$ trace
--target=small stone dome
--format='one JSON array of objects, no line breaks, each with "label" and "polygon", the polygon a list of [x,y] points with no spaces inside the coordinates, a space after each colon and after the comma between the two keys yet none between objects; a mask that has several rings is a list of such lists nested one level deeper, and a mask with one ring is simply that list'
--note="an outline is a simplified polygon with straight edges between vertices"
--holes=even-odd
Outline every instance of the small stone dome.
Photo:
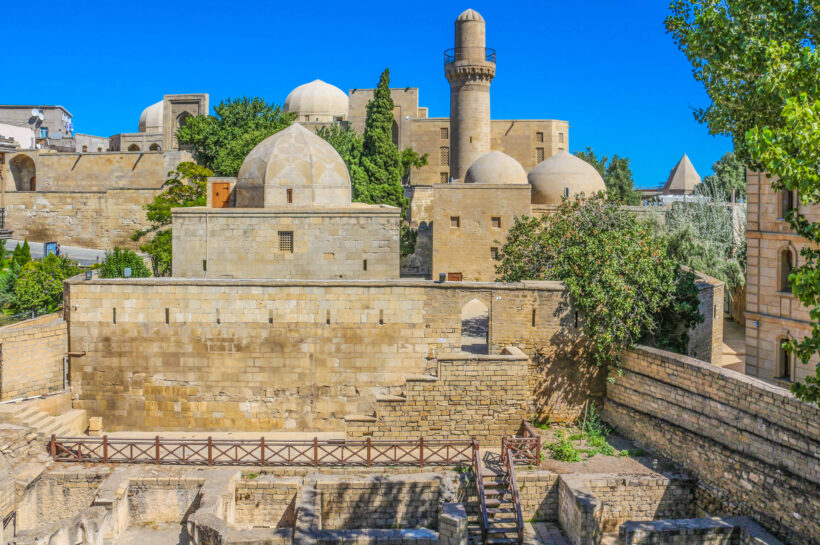
[{"label": "small stone dome", "polygon": [[466,173],[464,183],[495,184],[527,184],[528,180],[526,172],[519,162],[508,155],[499,151],[492,151],[477,159],[471,164]]},{"label": "small stone dome", "polygon": [[485,22],[483,18],[476,10],[472,9],[467,9],[459,15],[456,21],[458,22],[467,21],[472,21]]},{"label": "small stone dome", "polygon": [[532,187],[532,204],[560,204],[563,197],[567,196],[571,197],[582,192],[588,196],[606,189],[603,179],[595,168],[583,160],[561,149],[561,151],[537,165],[528,175],[528,180]]},{"label": "small stone dome", "polygon": [[247,155],[239,171],[236,187],[236,204],[238,208],[302,206],[345,207],[351,205],[351,184],[349,174],[343,159],[329,143],[298,123],[289,127],[263,140]]},{"label": "small stone dome", "polygon": [[163,116],[164,112],[163,101],[159,101],[143,110],[140,116],[139,123],[139,132],[147,133],[162,132],[163,128]]},{"label": "small stone dome", "polygon": [[347,93],[336,87],[317,79],[311,82],[301,85],[294,89],[287,97],[284,104],[284,111],[297,114],[297,120],[304,121],[332,121],[336,118],[347,119],[349,100]]}]

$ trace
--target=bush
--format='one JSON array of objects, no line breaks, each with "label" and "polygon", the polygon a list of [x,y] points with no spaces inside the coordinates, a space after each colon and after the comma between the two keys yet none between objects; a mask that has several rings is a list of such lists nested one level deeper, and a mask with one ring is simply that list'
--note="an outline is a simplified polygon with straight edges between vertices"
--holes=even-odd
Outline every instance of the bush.
[{"label": "bush", "polygon": [[561,439],[554,443],[547,445],[546,448],[550,450],[553,458],[558,461],[569,462],[576,462],[580,461],[580,454],[569,439]]},{"label": "bush", "polygon": [[120,278],[125,276],[125,268],[131,268],[131,277],[147,277],[151,276],[151,272],[145,264],[142,258],[130,250],[116,247],[111,251],[106,252],[105,256],[98,269],[100,278]]},{"label": "bush", "polygon": [[29,262],[21,269],[14,285],[14,300],[11,306],[15,312],[34,311],[41,314],[55,311],[61,307],[63,299],[63,281],[82,272],[74,261],[51,254],[42,260]]}]

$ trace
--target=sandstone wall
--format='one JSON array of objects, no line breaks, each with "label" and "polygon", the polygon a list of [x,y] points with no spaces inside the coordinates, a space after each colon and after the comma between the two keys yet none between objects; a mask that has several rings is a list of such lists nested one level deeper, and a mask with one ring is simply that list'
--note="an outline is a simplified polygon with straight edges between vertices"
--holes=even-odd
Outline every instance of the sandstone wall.
[{"label": "sandstone wall", "polygon": [[506,346],[517,346],[529,355],[537,352],[547,358],[566,359],[577,336],[562,284],[553,282],[535,282],[519,284],[410,282],[193,280],[183,279],[121,279],[68,281],[67,304],[71,351],[87,351],[86,357],[72,359],[71,376],[76,408],[88,409],[90,416],[103,416],[110,429],[222,429],[245,430],[298,429],[307,430],[341,429],[345,414],[373,414],[377,396],[397,393],[410,375],[425,373],[428,357],[461,351],[462,308],[475,299],[488,308],[490,354]]},{"label": "sandstone wall", "polygon": [[494,446],[504,434],[514,433],[529,413],[528,356],[516,348],[510,348],[509,354],[493,356],[459,355],[438,358],[436,375],[424,375],[408,379],[401,395],[379,400],[374,421],[362,418],[354,422],[348,421],[346,427],[347,436],[403,439],[422,436],[432,438],[473,437]]},{"label": "sandstone wall", "polygon": [[235,495],[234,522],[238,526],[263,527],[293,527],[295,520],[295,500],[300,484],[299,479],[286,479],[278,478],[267,475],[261,475],[255,479],[241,481],[236,484]]},{"label": "sandstone wall", "polygon": [[641,346],[623,357],[624,373],[608,386],[604,417],[622,433],[683,466],[699,480],[695,498],[699,508],[711,515],[739,514],[751,516],[784,541],[806,545],[820,541],[820,497],[817,493],[820,482],[820,408],[796,401],[788,391],[747,376],[686,357]]},{"label": "sandstone wall", "polygon": [[140,244],[131,241],[131,234],[147,224],[142,206],[152,201],[159,189],[125,189],[120,190],[64,192],[18,192],[6,194],[6,228],[13,230],[16,238],[39,242],[57,241],[64,245],[101,249],[110,249],[116,246],[135,248]]},{"label": "sandstone wall", "polygon": [[690,331],[690,339],[687,353],[694,358],[714,364],[720,365],[722,357],[724,308],[724,296],[725,284],[720,281],[696,271],[696,278],[695,283],[698,288],[699,311],[704,318],[703,322]]},{"label": "sandstone wall", "polygon": [[120,152],[118,153],[62,153],[52,154],[40,153],[37,162],[37,191],[102,191],[118,188],[128,188],[157,189],[165,182],[167,172],[164,152]]},{"label": "sandstone wall", "polygon": [[64,355],[66,354],[68,343],[66,323],[59,314],[51,314],[0,328],[0,360],[2,367],[0,373],[0,400],[4,401],[19,398],[47,394],[63,390]]},{"label": "sandstone wall", "polygon": [[[357,205],[339,209],[304,208],[298,209],[176,208],[173,212],[173,275],[177,277],[196,278],[394,279],[399,277],[399,208]],[[284,248],[280,240],[281,232],[291,233],[291,247]]]}]

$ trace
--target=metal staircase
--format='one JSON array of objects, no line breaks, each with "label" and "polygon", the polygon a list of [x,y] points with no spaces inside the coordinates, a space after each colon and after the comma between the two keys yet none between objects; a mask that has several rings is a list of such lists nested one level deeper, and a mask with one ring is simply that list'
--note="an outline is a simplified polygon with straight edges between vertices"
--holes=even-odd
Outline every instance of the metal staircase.
[{"label": "metal staircase", "polygon": [[481,536],[484,545],[505,544],[516,544],[523,545],[524,535],[523,521],[513,463],[513,459],[505,440],[502,444],[501,464],[496,468],[486,468],[479,454],[477,441],[473,447],[473,471],[475,478],[480,514]]}]

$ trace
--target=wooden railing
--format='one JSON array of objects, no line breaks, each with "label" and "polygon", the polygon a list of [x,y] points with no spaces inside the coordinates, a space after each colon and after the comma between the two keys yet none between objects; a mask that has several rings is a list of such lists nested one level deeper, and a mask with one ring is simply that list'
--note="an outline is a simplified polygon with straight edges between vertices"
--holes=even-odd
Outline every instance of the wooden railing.
[{"label": "wooden railing", "polygon": [[[514,463],[531,464],[536,466],[540,463],[540,459],[542,446],[542,439],[533,426],[529,421],[524,420],[517,435],[513,437],[506,437],[502,438],[502,443],[505,444]],[[502,446],[502,457],[504,454],[505,450]]]},{"label": "wooden railing", "polygon": [[512,450],[506,442],[506,436],[502,440],[502,458],[504,462],[506,471],[509,479],[510,489],[515,511],[516,523],[516,527],[518,535],[518,543],[522,545],[524,541],[523,528],[523,519],[515,473],[514,464],[514,459]]},{"label": "wooden railing", "polygon": [[170,465],[248,465],[269,466],[278,465],[321,466],[346,466],[407,465],[423,467],[427,465],[445,465],[472,462],[475,446],[471,440],[428,439],[408,440],[325,440],[279,441],[262,438],[253,440],[205,439],[177,439],[160,437],[139,439],[98,437],[57,437],[52,435],[49,446],[51,457],[56,461],[94,463],[150,463]]},{"label": "wooden railing", "polygon": [[488,536],[487,531],[489,526],[484,486],[482,472],[482,465],[479,450],[479,445],[477,440],[473,439],[472,444],[472,450],[473,454],[472,458],[473,472],[475,479],[476,489],[479,502],[479,508],[482,518],[481,523],[482,543],[486,545]]}]

